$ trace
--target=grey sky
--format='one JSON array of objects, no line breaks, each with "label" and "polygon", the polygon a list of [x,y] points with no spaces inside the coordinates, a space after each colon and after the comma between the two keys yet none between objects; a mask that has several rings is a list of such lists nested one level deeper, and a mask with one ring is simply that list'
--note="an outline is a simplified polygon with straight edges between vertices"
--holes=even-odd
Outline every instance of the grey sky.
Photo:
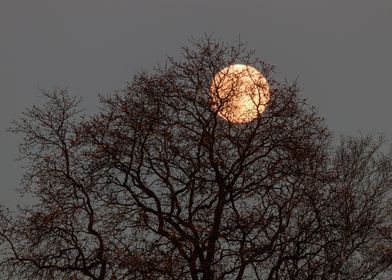
[{"label": "grey sky", "polygon": [[50,88],[67,86],[72,93],[82,96],[88,109],[95,110],[99,94],[107,94],[124,87],[135,71],[148,70],[159,61],[163,62],[166,55],[177,56],[180,48],[192,37],[198,38],[207,33],[230,43],[235,43],[239,36],[251,48],[256,50],[257,56],[276,66],[281,79],[293,80],[298,77],[304,96],[313,105],[317,107],[331,129],[338,134],[356,134],[360,130],[364,132],[374,131],[385,133],[387,137],[392,138],[391,112],[392,91],[390,83],[392,74],[392,0],[386,0],[253,0],[187,0],[69,0],[65,1],[47,0],[0,0],[0,129],[1,137],[0,154],[1,174],[0,203],[10,207],[24,201],[17,198],[15,191],[22,173],[20,164],[13,160],[17,155],[17,143],[19,139],[5,132],[12,119],[17,118],[26,107],[43,102],[38,87]]}]

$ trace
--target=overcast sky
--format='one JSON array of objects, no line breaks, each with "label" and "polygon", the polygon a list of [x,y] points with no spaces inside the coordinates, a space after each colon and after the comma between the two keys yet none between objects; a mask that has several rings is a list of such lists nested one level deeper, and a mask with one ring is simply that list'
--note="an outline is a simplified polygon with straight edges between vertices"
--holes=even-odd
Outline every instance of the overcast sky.
[{"label": "overcast sky", "polygon": [[0,152],[1,176],[0,203],[10,207],[27,201],[18,199],[15,190],[23,172],[19,163],[15,162],[18,138],[9,134],[5,131],[13,119],[17,118],[26,107],[44,102],[38,88],[68,87],[70,91],[83,97],[85,107],[92,111],[96,108],[99,94],[108,94],[117,89],[122,89],[135,71],[151,69],[157,62],[163,62],[166,55],[177,56],[181,47],[188,44],[189,39],[202,37],[206,33],[229,43],[235,43],[239,37],[255,50],[258,57],[276,66],[280,79],[299,80],[303,95],[326,119],[328,126],[337,134],[356,135],[360,132],[380,132],[392,139],[392,111],[390,107],[392,99],[392,29],[392,0],[234,0],[104,0],[0,0],[0,129],[1,139]]}]

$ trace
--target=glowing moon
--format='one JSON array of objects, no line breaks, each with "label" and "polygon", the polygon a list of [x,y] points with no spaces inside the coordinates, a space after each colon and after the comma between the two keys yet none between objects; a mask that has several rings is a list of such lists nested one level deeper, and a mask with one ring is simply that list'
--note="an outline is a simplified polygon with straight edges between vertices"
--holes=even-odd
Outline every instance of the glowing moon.
[{"label": "glowing moon", "polygon": [[221,117],[230,122],[239,124],[249,122],[256,118],[264,111],[270,95],[269,92],[269,86],[265,77],[255,68],[247,65],[239,64],[234,64],[220,70],[214,77],[211,83],[210,87],[211,105],[213,110]]}]

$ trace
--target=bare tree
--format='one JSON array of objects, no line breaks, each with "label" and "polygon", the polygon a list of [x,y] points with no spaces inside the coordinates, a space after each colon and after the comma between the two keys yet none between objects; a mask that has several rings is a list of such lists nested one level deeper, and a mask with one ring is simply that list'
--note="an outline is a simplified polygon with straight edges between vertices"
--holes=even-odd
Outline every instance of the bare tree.
[{"label": "bare tree", "polygon": [[[4,279],[136,279],[359,279],[376,279],[387,273],[391,263],[390,190],[392,175],[391,155],[379,152],[384,140],[371,137],[342,138],[338,145],[333,145],[330,133],[314,109],[298,96],[299,89],[296,84],[281,83],[274,79],[273,67],[257,59],[241,44],[233,48],[207,37],[183,49],[183,60],[169,58],[165,66],[156,67],[154,73],[138,73],[125,90],[101,99],[101,113],[90,117],[80,117],[79,99],[60,89],[43,94],[48,98],[45,106],[28,109],[10,130],[25,137],[19,148],[27,165],[22,189],[35,195],[36,203],[12,213],[4,208],[0,214],[1,270]],[[218,115],[228,100],[221,98],[219,105],[211,106],[211,80],[219,70],[234,63],[248,64],[260,69],[269,82],[270,101],[254,121],[239,124],[228,121]]]}]

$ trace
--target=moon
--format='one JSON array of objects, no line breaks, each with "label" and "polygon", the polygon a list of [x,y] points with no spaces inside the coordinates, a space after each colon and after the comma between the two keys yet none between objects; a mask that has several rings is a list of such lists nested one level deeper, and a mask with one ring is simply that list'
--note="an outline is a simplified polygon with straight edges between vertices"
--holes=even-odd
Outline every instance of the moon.
[{"label": "moon", "polygon": [[270,96],[268,83],[266,78],[255,68],[248,65],[240,64],[233,64],[221,69],[214,77],[211,82],[210,89],[210,103],[213,110],[221,117],[227,121],[238,124],[248,123],[258,117],[265,109]]}]

